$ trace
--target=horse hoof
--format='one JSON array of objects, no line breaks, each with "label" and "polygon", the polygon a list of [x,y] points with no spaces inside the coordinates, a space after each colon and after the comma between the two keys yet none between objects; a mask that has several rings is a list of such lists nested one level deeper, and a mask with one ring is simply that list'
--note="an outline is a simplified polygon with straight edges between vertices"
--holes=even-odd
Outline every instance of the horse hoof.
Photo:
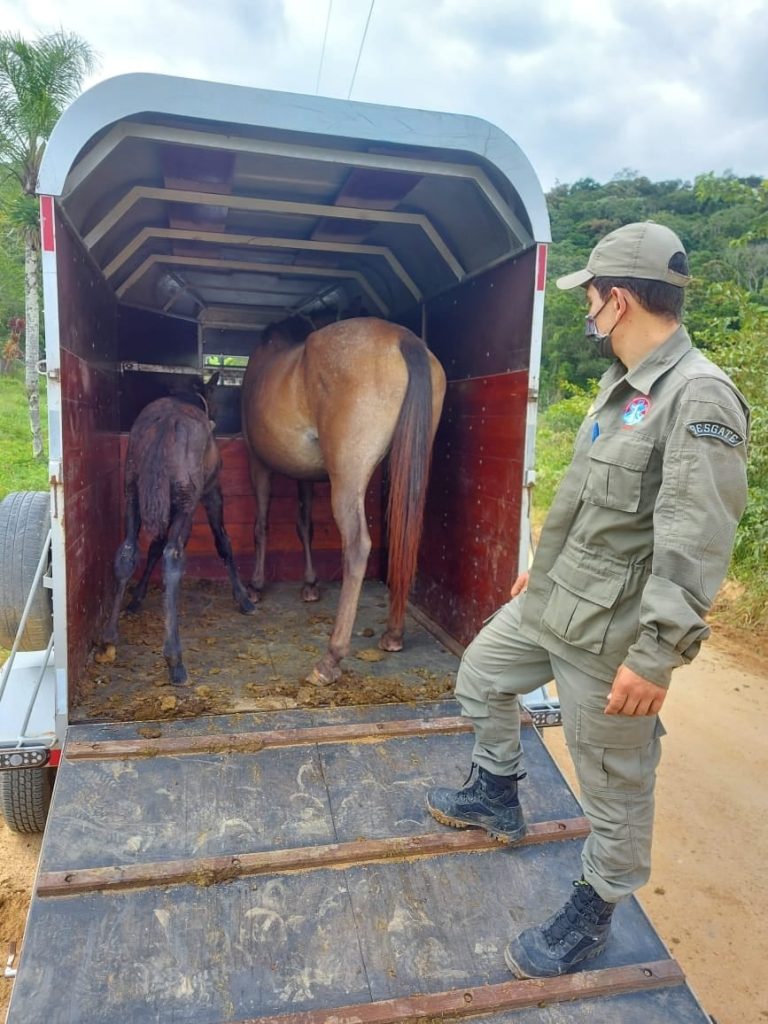
[{"label": "horse hoof", "polygon": [[105,643],[94,655],[94,660],[99,664],[113,664],[116,658],[116,649],[114,644],[110,643]]},{"label": "horse hoof", "polygon": [[302,587],[301,596],[302,601],[307,602],[316,602],[320,600],[320,590],[317,584],[306,584]]},{"label": "horse hoof", "polygon": [[169,666],[169,678],[171,685],[178,686],[186,684],[188,677],[187,671],[182,663],[175,666]]},{"label": "horse hoof", "polygon": [[380,649],[389,652],[400,652],[403,648],[403,641],[402,636],[398,636],[390,632],[385,632],[381,637],[378,644]]},{"label": "horse hoof", "polygon": [[249,596],[253,602],[257,603],[261,602],[262,598],[262,589],[256,587],[249,583],[246,588]]},{"label": "horse hoof", "polygon": [[239,607],[242,614],[247,615],[252,614],[256,612],[257,606],[254,602],[247,598],[239,602]]},{"label": "horse hoof", "polygon": [[328,669],[321,663],[317,663],[313,668],[305,680],[308,684],[318,686],[328,686],[340,678],[341,674],[341,670],[338,666]]}]

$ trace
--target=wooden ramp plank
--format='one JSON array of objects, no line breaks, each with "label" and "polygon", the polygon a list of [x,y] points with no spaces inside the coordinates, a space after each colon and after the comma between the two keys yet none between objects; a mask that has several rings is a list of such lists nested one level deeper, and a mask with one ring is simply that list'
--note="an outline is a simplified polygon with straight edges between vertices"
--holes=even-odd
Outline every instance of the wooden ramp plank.
[{"label": "wooden ramp plank", "polygon": [[[377,743],[397,736],[424,736],[432,734],[471,733],[471,727],[466,718],[453,717],[311,727],[268,731],[180,737],[160,737],[80,742],[68,742],[65,755],[69,761],[83,760],[130,759],[220,753],[255,753],[268,748],[300,746],[312,744],[361,743]],[[531,725],[530,716],[522,715],[524,725]]]},{"label": "wooden ramp plank", "polygon": [[[373,838],[385,835],[407,835],[445,829],[435,823],[426,810],[425,798],[428,788],[437,785],[461,787],[467,778],[471,763],[473,736],[469,734],[434,737],[399,737],[377,745],[341,744],[322,747],[319,753],[329,795],[338,841],[351,841],[359,837]],[[525,728],[523,738],[528,776],[520,784],[521,803],[528,823],[581,816],[579,804],[567,787],[538,735],[530,728]]]},{"label": "wooden ramp plank", "polygon": [[[623,967],[587,971],[557,978],[516,980],[477,988],[461,988],[457,990],[343,1007],[328,1011],[308,1011],[258,1019],[258,1024],[406,1024],[427,1019],[473,1019],[479,1014],[498,1009],[510,1011],[578,1000],[587,995],[612,995],[663,988],[682,984],[685,976],[676,961],[672,959]],[[236,1024],[257,1024],[257,1020],[247,1020]]]},{"label": "wooden ramp plank", "polygon": [[[375,743],[298,744],[234,754],[163,755],[151,758],[62,760],[51,812],[58,824],[45,845],[40,867],[47,873],[182,860],[254,854],[261,851],[448,831],[429,816],[423,800],[428,787],[437,783],[460,786],[466,777],[473,741],[470,733],[427,732],[414,735],[388,734]],[[581,812],[535,731],[527,727],[523,733],[530,774],[521,784],[521,799],[528,822],[577,818]],[[367,736],[375,723],[347,723],[357,734]],[[413,720],[399,720],[393,725],[409,727]]]},{"label": "wooden ramp plank", "polygon": [[[347,869],[346,874],[373,1000],[387,1000],[412,992],[431,993],[450,987],[486,985],[508,980],[509,974],[502,955],[509,938],[528,926],[539,923],[557,909],[568,896],[572,880],[581,876],[580,843],[554,843],[543,846],[501,848],[497,854],[485,856],[461,853],[424,860],[379,864]],[[622,967],[633,963],[666,958],[666,951],[634,900],[621,903],[615,910],[612,941],[599,963],[599,967]]]},{"label": "wooden ramp plank", "polygon": [[336,842],[336,835],[316,747],[267,750],[257,756],[200,755],[193,758],[164,757],[138,761],[93,761],[74,763],[62,759],[50,814],[57,827],[48,831],[41,858],[42,871],[66,870],[184,858],[213,856]]},{"label": "wooden ramp plank", "polygon": [[[202,858],[39,873],[35,892],[40,896],[59,896],[101,890],[122,890],[152,886],[190,883],[210,885],[240,877],[278,872],[283,873],[314,870],[325,867],[340,867],[400,859],[435,856],[442,853],[462,851],[482,852],[495,851],[500,844],[481,830],[454,832],[445,831],[429,835],[400,837],[280,850],[223,857]],[[589,833],[589,824],[584,817],[533,824],[518,846],[582,838]]]}]

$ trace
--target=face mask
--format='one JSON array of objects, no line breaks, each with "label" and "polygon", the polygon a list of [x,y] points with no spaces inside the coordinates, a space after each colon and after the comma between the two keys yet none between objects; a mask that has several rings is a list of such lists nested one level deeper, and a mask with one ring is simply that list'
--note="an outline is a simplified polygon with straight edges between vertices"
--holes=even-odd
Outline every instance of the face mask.
[{"label": "face mask", "polygon": [[610,336],[616,325],[615,323],[608,333],[601,333],[596,324],[596,317],[605,307],[609,300],[606,300],[593,316],[587,315],[585,318],[585,336],[595,343],[598,353],[601,357],[611,359],[616,358],[612,345]]}]

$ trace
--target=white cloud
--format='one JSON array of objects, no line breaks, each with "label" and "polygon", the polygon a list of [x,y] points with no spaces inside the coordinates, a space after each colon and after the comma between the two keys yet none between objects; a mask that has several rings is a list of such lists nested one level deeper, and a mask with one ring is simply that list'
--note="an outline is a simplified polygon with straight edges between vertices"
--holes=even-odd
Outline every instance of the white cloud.
[{"label": "white cloud", "polygon": [[[355,99],[472,114],[487,118],[511,135],[528,155],[545,185],[590,176],[604,181],[625,166],[655,178],[690,178],[706,170],[768,174],[768,24],[762,0],[642,0],[545,0],[529,6],[498,0],[469,4],[464,0],[376,0],[353,94]],[[0,25],[30,36],[62,26],[85,37],[102,56],[98,79],[130,71],[151,71],[299,92],[314,93],[328,5],[322,0],[166,0],[162,3],[134,0],[128,7],[95,0],[0,0]],[[346,97],[369,7],[367,0],[334,0],[320,88],[323,94]]]}]

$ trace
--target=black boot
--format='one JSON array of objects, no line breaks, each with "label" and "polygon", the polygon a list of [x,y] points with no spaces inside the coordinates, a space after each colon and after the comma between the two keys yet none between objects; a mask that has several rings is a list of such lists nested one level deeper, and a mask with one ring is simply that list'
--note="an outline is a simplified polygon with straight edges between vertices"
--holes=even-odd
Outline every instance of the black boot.
[{"label": "black boot", "polygon": [[512,941],[505,950],[505,961],[510,970],[519,977],[554,977],[573,971],[586,961],[593,959],[603,952],[610,934],[611,918],[616,904],[604,901],[584,878],[574,883],[574,891],[566,904],[542,925],[525,930]]},{"label": "black boot", "polygon": [[437,821],[457,828],[478,827],[485,829],[492,837],[506,843],[516,843],[525,836],[526,828],[517,793],[518,776],[499,776],[473,764],[468,783],[477,769],[477,774],[472,783],[459,790],[440,787],[429,790],[426,797],[427,809]]}]

